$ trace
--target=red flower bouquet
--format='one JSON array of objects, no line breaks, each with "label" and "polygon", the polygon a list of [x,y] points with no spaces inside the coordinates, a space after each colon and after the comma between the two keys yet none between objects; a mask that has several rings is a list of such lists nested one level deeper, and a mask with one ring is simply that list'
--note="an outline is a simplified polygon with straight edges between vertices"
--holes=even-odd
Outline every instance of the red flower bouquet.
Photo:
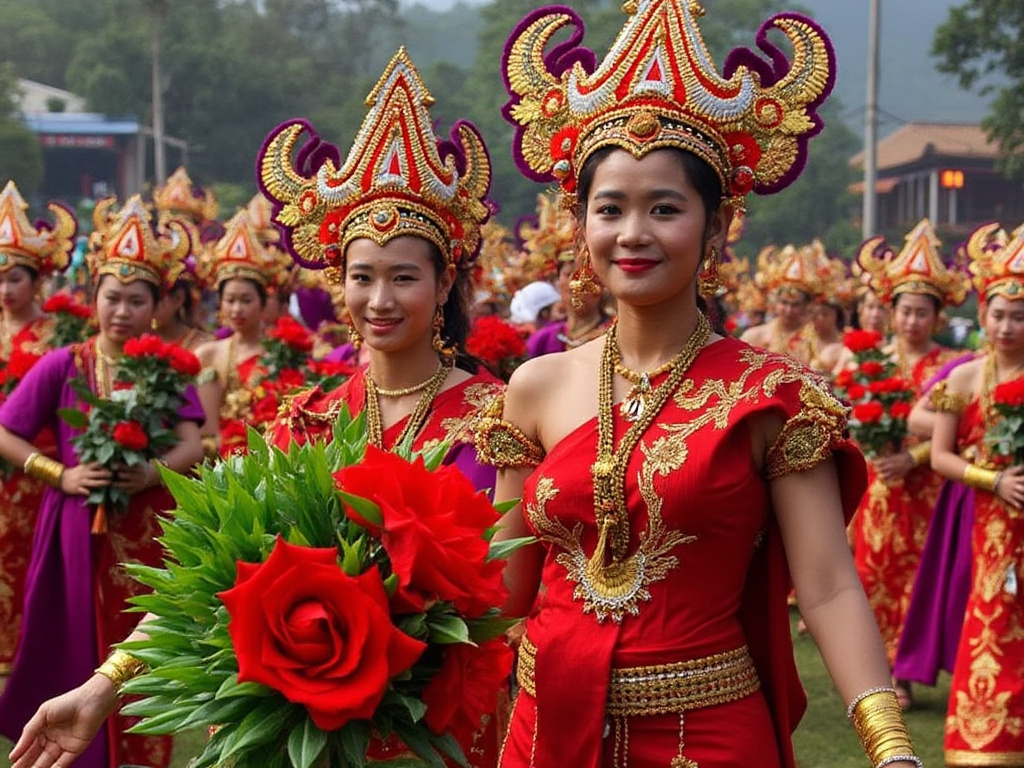
[{"label": "red flower bouquet", "polygon": [[92,313],[91,307],[78,303],[69,293],[59,292],[52,295],[42,306],[44,311],[55,315],[56,320],[51,341],[53,347],[62,347],[83,341],[92,334],[89,324]]},{"label": "red flower bouquet", "polygon": [[[186,388],[200,369],[200,363],[194,354],[178,346],[164,343],[158,336],[148,334],[126,342],[117,369],[113,392],[106,399],[94,393],[82,379],[73,380],[72,386],[88,408],[88,413],[72,409],[62,409],[59,414],[68,424],[82,431],[71,439],[81,462],[96,462],[112,468],[139,466],[163,454],[177,442],[172,430],[177,412],[184,402]],[[126,508],[130,498],[123,490],[108,486],[91,492],[87,501],[110,511],[119,511]]]},{"label": "red flower bouquet", "polygon": [[501,616],[503,558],[528,541],[491,542],[500,512],[453,467],[439,467],[444,448],[411,461],[366,445],[364,419],[342,414],[332,444],[311,443],[284,453],[255,438],[248,453],[199,470],[199,478],[166,477],[179,509],[164,524],[167,569],[130,566],[134,575],[153,590],[134,601],[159,617],[146,627],[149,638],[125,647],[151,668],[124,689],[143,698],[126,706],[124,713],[143,717],[135,732],[170,733],[183,728],[217,726],[193,765],[296,768],[361,766],[376,739],[398,740],[433,766],[443,766],[442,755],[462,764],[485,715],[496,711],[499,691],[511,670],[512,654],[501,635],[514,622]]},{"label": "red flower bouquet", "polygon": [[476,319],[466,342],[466,348],[469,353],[479,359],[493,373],[500,378],[507,381],[513,372],[526,358],[527,349],[525,340],[517,329],[509,323],[494,315],[486,315]]},{"label": "red flower bouquet", "polygon": [[985,441],[995,462],[1002,467],[1024,464],[1024,376],[998,385],[993,389],[990,407],[991,414],[985,436]]},{"label": "red flower bouquet", "polygon": [[880,457],[899,450],[907,433],[907,420],[916,394],[912,383],[896,375],[897,367],[881,348],[882,334],[869,331],[849,331],[844,336],[844,344],[854,355],[854,366],[837,375],[835,385],[837,393],[853,405],[849,425],[851,434],[868,458]]}]

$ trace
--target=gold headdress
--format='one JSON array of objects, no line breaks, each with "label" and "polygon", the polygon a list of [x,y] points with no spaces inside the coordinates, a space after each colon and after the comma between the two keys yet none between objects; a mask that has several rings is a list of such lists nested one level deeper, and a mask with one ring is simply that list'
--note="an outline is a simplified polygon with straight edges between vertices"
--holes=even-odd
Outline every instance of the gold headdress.
[{"label": "gold headdress", "polygon": [[997,296],[1012,300],[1024,299],[1024,224],[1017,228],[1010,236],[996,223],[989,223],[978,228],[969,236],[966,245],[970,271],[977,291],[987,300]]},{"label": "gold headdress", "polygon": [[750,265],[748,261],[735,253],[734,246],[741,240],[746,224],[746,216],[738,210],[731,220],[718,269],[719,279],[725,291],[729,301],[734,301],[736,294],[744,280],[749,279]]},{"label": "gold headdress", "polygon": [[154,230],[150,212],[138,194],[128,200],[119,210],[115,211],[116,198],[107,198],[98,202],[93,212],[94,231],[90,237],[91,252],[89,257],[90,269],[95,282],[105,275],[111,275],[126,284],[140,280],[150,283],[160,289],[173,285],[185,267],[185,259],[191,247],[190,235],[181,222],[172,219],[162,223],[159,230]]},{"label": "gold headdress", "polygon": [[268,290],[278,289],[288,284],[292,261],[278,249],[267,249],[263,244],[247,210],[243,209],[237,212],[225,225],[226,233],[213,247],[212,252],[210,283],[218,289],[225,281],[233,279],[251,279]]},{"label": "gold headdress", "polygon": [[52,202],[47,206],[53,214],[55,224],[51,227],[44,223],[31,224],[26,215],[28,205],[20,194],[14,181],[8,181],[0,195],[0,273],[17,266],[27,267],[44,276],[67,267],[74,246],[77,229],[77,219],[71,211],[59,203]]},{"label": "gold headdress", "polygon": [[[757,33],[757,45],[770,57],[770,64],[747,49],[735,49],[726,60],[724,79],[717,71],[696,23],[705,12],[697,0],[627,0],[622,8],[630,16],[602,63],[597,66],[594,54],[580,45],[583,26],[577,13],[559,5],[536,10],[521,22],[506,44],[502,68],[511,98],[504,113],[517,127],[513,149],[517,163],[526,175],[538,181],[558,180],[566,191],[574,191],[583,162],[597,149],[607,146],[622,147],[639,159],[652,150],[668,147],[682,148],[705,160],[719,174],[724,196],[739,204],[750,191],[768,194],[784,188],[798,176],[805,162],[807,141],[822,128],[815,110],[831,90],[835,72],[834,54],[827,36],[813,21],[797,14],[780,14],[768,20]],[[767,40],[769,29],[780,29],[793,45],[793,61],[786,70],[786,55]],[[545,48],[555,33],[567,24],[576,27],[570,40],[545,54]]]},{"label": "gold headdress", "polygon": [[[399,236],[416,236],[436,244],[448,264],[463,265],[475,256],[480,244],[480,228],[492,212],[486,200],[491,174],[490,161],[482,138],[472,125],[462,120],[453,127],[450,141],[439,142],[432,128],[428,107],[434,102],[403,47],[395,55],[365,102],[370,108],[346,160],[340,168],[337,149],[321,141],[307,121],[297,120],[283,124],[270,133],[258,157],[259,184],[274,204],[275,221],[285,229],[284,243],[299,263],[310,268],[341,267],[347,244],[358,238],[369,238],[380,246]],[[292,153],[303,132],[312,134],[293,166]]]},{"label": "gold headdress", "polygon": [[544,193],[537,196],[537,215],[522,219],[517,226],[517,235],[527,255],[528,267],[534,279],[544,279],[556,273],[563,262],[576,262],[577,227],[575,218],[563,203],[562,195],[555,193]]},{"label": "gold headdress", "polygon": [[890,302],[902,293],[909,293],[933,296],[943,305],[958,305],[964,301],[968,292],[970,281],[967,275],[946,266],[939,253],[940,243],[929,220],[924,218],[906,237],[905,245],[898,255],[886,244],[884,237],[877,236],[866,241],[860,247],[857,262],[864,271],[870,275],[870,287],[885,302]]},{"label": "gold headdress", "polygon": [[824,244],[816,237],[808,247],[818,264],[818,271],[823,291],[819,301],[847,308],[854,301],[856,283],[851,275],[849,265],[842,258],[830,256]]},{"label": "gold headdress", "polygon": [[525,276],[524,254],[514,245],[512,233],[496,221],[491,219],[481,228],[482,242],[479,257],[474,265],[473,280],[476,302],[489,301],[499,302],[503,306],[507,306],[516,290],[529,281]]},{"label": "gold headdress", "polygon": [[166,212],[184,214],[190,217],[197,223],[216,219],[219,206],[213,190],[196,187],[184,167],[179,167],[167,180],[165,184],[152,190],[154,205],[158,212]]},{"label": "gold headdress", "polygon": [[774,246],[765,247],[758,256],[758,268],[756,278],[758,286],[771,293],[782,294],[798,291],[806,297],[812,299],[820,297],[827,289],[818,252],[811,245],[798,248],[791,244],[779,249]]}]

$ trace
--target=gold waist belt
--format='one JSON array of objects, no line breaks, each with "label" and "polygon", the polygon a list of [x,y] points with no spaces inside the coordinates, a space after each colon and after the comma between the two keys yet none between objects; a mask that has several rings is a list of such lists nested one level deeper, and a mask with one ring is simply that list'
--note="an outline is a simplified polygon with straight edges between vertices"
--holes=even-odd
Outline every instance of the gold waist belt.
[{"label": "gold waist belt", "polygon": [[[759,690],[761,684],[746,645],[736,649],[688,661],[661,665],[611,669],[605,713],[611,716],[646,716],[682,712],[721,704],[741,699]],[[535,663],[537,648],[524,635],[518,651],[517,680],[521,689],[536,698]]]}]

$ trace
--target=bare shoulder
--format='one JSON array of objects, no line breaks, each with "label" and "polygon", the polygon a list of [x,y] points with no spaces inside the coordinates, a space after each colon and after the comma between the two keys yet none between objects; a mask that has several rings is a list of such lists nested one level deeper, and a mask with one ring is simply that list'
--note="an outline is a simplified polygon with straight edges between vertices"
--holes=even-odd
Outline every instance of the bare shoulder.
[{"label": "bare shoulder", "polygon": [[947,391],[959,394],[970,394],[975,391],[983,373],[986,358],[982,357],[958,366],[951,371],[947,379]]},{"label": "bare shoulder", "polygon": [[203,343],[196,347],[195,353],[204,367],[215,366],[227,355],[227,340],[212,340]]},{"label": "bare shoulder", "polygon": [[760,324],[762,325],[753,326],[744,331],[740,338],[740,340],[752,345],[761,347],[765,346],[769,337],[767,324]]}]

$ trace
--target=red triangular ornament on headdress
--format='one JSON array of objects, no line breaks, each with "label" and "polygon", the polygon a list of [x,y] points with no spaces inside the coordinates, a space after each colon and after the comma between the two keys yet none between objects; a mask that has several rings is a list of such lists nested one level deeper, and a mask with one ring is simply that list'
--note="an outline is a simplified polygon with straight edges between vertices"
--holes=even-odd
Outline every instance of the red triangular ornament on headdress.
[{"label": "red triangular ornament on headdress", "polygon": [[119,257],[134,259],[138,258],[141,252],[141,238],[137,223],[133,222],[124,232],[111,250],[112,253]]}]

